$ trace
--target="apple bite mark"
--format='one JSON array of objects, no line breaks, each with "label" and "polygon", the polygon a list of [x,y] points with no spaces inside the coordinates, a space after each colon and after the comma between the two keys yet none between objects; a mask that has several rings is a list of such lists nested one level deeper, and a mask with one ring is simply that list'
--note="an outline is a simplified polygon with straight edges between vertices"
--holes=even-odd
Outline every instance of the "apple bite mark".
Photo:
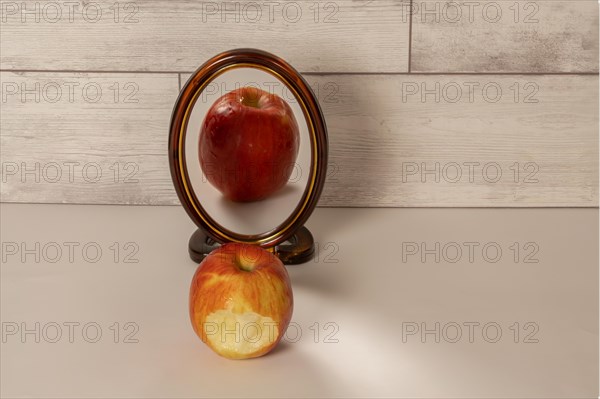
[{"label": "apple bite mark", "polygon": [[279,329],[276,322],[271,317],[266,317],[254,312],[235,313],[230,310],[219,310],[212,313],[207,316],[204,324],[204,333],[207,338],[209,345],[215,348],[219,348],[218,353],[226,358],[235,359],[241,359],[261,356],[267,352],[275,345],[278,340],[279,334]]}]

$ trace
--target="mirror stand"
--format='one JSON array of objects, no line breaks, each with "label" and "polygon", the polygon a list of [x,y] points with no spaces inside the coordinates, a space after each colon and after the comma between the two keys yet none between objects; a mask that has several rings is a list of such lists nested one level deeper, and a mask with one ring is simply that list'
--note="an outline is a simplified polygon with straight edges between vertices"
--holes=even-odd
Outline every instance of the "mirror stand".
[{"label": "mirror stand", "polygon": [[[275,247],[274,252],[285,265],[295,265],[305,263],[309,261],[313,258],[315,251],[315,246],[313,237],[309,230],[303,226],[298,229],[287,241]],[[201,229],[197,229],[190,238],[188,248],[190,257],[194,262],[199,263],[211,252],[221,245],[206,235]]]}]

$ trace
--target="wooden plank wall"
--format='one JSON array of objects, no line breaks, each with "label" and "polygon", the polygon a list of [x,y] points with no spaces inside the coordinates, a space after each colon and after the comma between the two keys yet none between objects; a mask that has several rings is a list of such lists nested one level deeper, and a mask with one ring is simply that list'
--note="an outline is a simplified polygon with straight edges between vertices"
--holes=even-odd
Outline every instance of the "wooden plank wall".
[{"label": "wooden plank wall", "polygon": [[473,2],[376,0],[296,1],[211,1],[65,2],[39,1],[28,3],[1,0],[0,5],[0,111],[1,201],[16,202],[173,205],[178,203],[169,175],[166,144],[171,110],[182,82],[206,59],[223,50],[239,47],[259,47],[284,57],[304,74],[320,99],[329,126],[331,165],[320,206],[412,207],[435,206],[522,207],[551,206],[598,207],[598,3],[592,0],[486,1]]}]

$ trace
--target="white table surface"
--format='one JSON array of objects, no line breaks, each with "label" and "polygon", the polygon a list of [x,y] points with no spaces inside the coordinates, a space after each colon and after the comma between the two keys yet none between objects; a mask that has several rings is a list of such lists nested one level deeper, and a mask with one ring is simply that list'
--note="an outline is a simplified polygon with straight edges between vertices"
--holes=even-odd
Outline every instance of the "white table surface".
[{"label": "white table surface", "polygon": [[[295,294],[294,324],[300,336],[290,329],[287,341],[266,357],[247,361],[233,361],[218,357],[200,342],[189,324],[187,303],[189,284],[196,267],[187,254],[187,241],[194,227],[181,207],[147,207],[1,204],[2,223],[1,312],[3,336],[1,348],[1,397],[182,397],[546,397],[598,397],[598,209],[317,209],[307,224],[318,242],[320,259],[289,269]],[[406,255],[413,242],[433,249],[440,242],[440,261],[436,264],[435,255]],[[402,336],[413,326],[432,328],[440,322],[440,343],[435,343],[435,334]],[[479,243],[470,262],[466,241]],[[33,330],[39,322],[39,343],[34,333],[20,335],[23,327]],[[536,263],[524,263],[524,258],[537,247]],[[124,263],[125,256],[137,248],[136,263]],[[455,242],[464,249],[462,258],[452,264],[456,249]],[[503,249],[501,258],[493,264],[495,245]],[[125,335],[137,326],[132,343],[125,343]],[[478,323],[470,343],[468,322]],[[523,342],[536,325],[540,329],[530,338],[539,342]],[[453,344],[457,325],[461,327],[462,339]],[[93,344],[95,327],[100,327],[103,335]],[[496,328],[500,327],[503,335],[493,344]],[[514,323],[519,323],[520,333],[515,344]],[[97,262],[92,262],[97,247],[103,251]],[[69,338],[68,322],[78,323]],[[521,247],[516,263],[513,242]],[[22,258],[21,246],[34,250]],[[61,326],[62,336],[56,341],[56,325]],[[481,252],[487,243],[488,261]],[[114,322],[120,332],[115,341]],[[9,334],[16,325],[19,331]]]}]

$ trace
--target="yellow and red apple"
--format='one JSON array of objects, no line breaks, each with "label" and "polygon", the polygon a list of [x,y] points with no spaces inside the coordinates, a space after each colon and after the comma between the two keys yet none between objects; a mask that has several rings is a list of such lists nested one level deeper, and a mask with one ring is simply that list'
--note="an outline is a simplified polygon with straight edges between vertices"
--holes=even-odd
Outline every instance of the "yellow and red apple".
[{"label": "yellow and red apple", "polygon": [[192,280],[189,307],[191,322],[196,333],[204,343],[221,356],[232,359],[242,359],[258,357],[270,352],[282,338],[289,324],[293,309],[293,296],[288,273],[281,261],[273,254],[257,246],[245,244],[231,243],[222,246],[210,253],[200,264]]},{"label": "yellow and red apple", "polygon": [[281,97],[253,87],[243,87],[220,97],[211,107],[207,113],[202,124],[199,142],[199,155],[201,167],[208,181],[228,199],[238,202],[247,202],[265,199],[286,185],[292,173],[299,149],[299,128],[292,109]]}]

